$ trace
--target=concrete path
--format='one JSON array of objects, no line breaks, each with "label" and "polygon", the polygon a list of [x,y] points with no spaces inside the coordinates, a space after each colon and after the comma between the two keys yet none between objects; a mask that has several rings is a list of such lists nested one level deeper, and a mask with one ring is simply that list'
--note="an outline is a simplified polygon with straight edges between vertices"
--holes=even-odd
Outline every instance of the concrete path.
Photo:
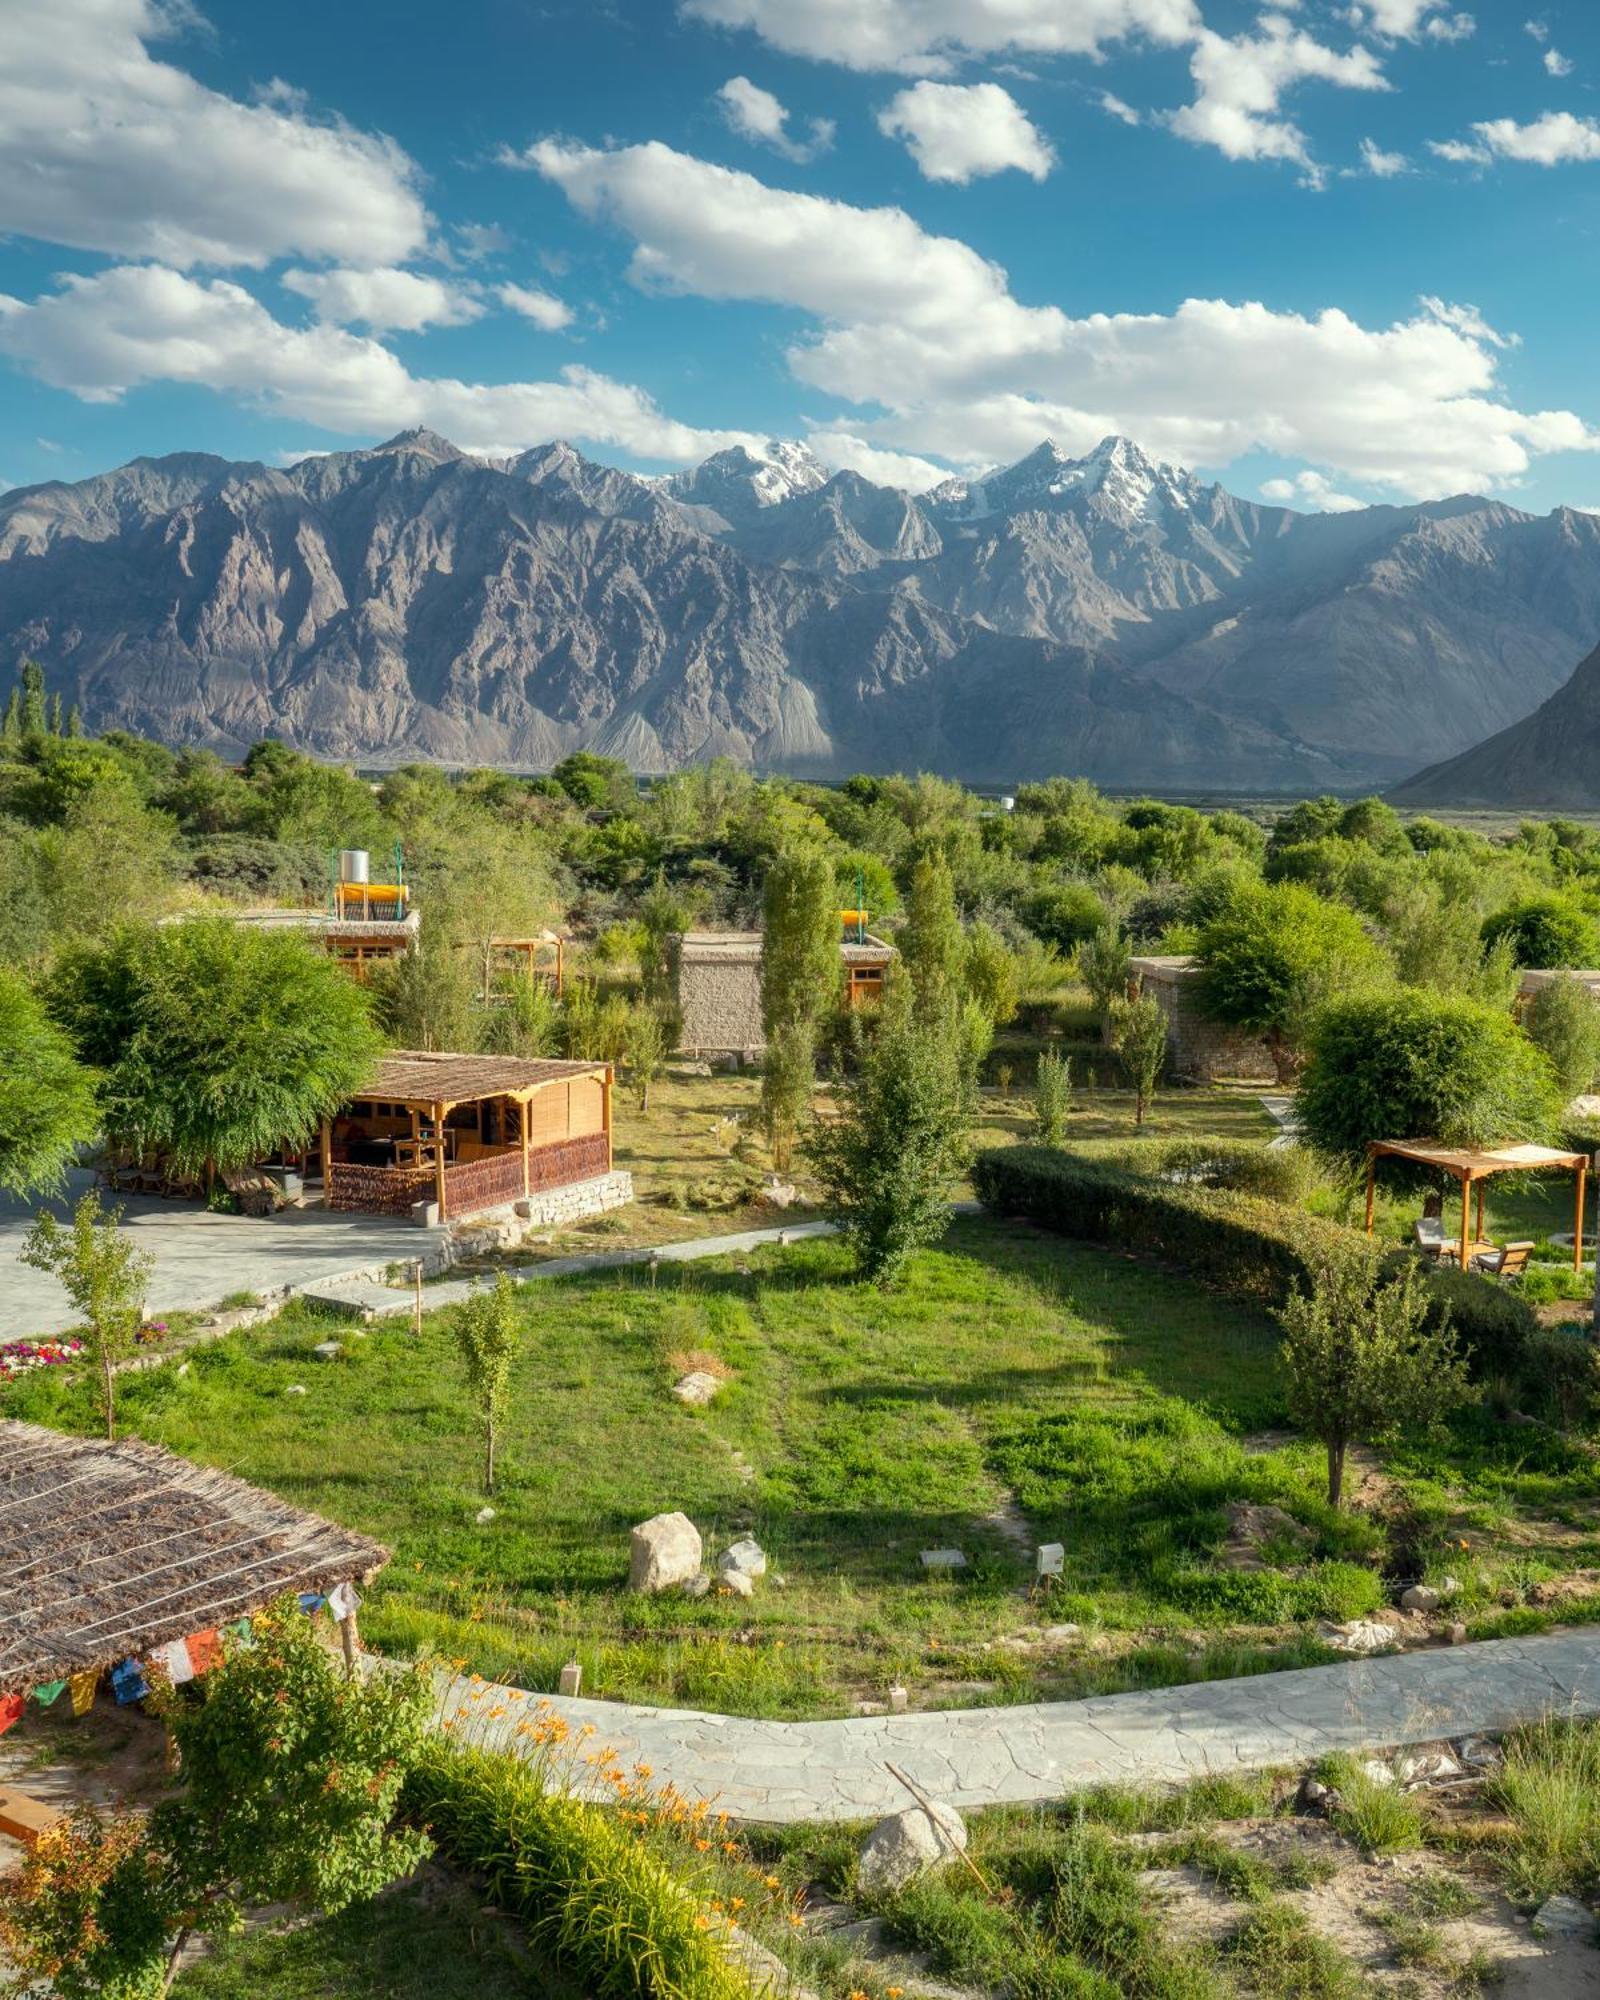
[{"label": "concrete path", "polygon": [[[194,1204],[131,1196],[126,1202],[126,1224],[138,1245],[156,1258],[147,1306],[153,1317],[180,1310],[205,1310],[238,1290],[265,1295],[334,1277],[381,1273],[387,1264],[436,1254],[444,1232],[419,1230],[403,1219],[326,1212],[320,1208],[292,1209],[261,1219],[213,1214]],[[88,1172],[74,1171],[63,1199],[34,1206],[0,1200],[0,1340],[66,1330],[78,1320],[56,1280],[21,1264],[21,1249],[36,1207],[47,1205],[63,1216],[93,1180]]]},{"label": "concrete path", "polygon": [[1070,1790],[1106,1781],[1143,1785],[1182,1782],[1212,1772],[1302,1764],[1330,1751],[1372,1749],[1498,1730],[1548,1714],[1600,1715],[1600,1627],[1253,1677],[1060,1703],[907,1714],[836,1721],[783,1723],[530,1694],[492,1685],[453,1681],[440,1700],[456,1740],[525,1755],[530,1739],[517,1731],[542,1699],[567,1720],[582,1749],[572,1767],[575,1780],[591,1779],[580,1753],[604,1746],[628,1768],[641,1762],[692,1800],[708,1799],[740,1821],[794,1822],[879,1817],[909,1803],[885,1765],[894,1762],[929,1793],[962,1809],[1054,1800]]}]

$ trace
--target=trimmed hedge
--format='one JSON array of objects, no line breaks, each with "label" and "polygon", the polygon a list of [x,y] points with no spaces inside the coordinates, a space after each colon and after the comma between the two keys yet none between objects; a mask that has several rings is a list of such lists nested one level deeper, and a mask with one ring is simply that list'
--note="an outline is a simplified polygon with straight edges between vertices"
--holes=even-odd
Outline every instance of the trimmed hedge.
[{"label": "trimmed hedge", "polygon": [[[1354,1230],[1250,1194],[1164,1180],[1062,1151],[1021,1145],[978,1153],[971,1174],[979,1199],[995,1214],[1020,1216],[1065,1235],[1137,1250],[1169,1261],[1219,1289],[1275,1309],[1297,1288],[1309,1288],[1316,1259],[1364,1240]],[[1475,1275],[1448,1268],[1427,1274],[1441,1313],[1445,1308],[1479,1376],[1514,1373],[1538,1324],[1530,1307],[1513,1293]]]},{"label": "trimmed hedge", "polygon": [[539,1770],[508,1756],[456,1749],[431,1743],[407,1777],[401,1804],[408,1817],[426,1825],[444,1859],[485,1879],[492,1902],[520,1920],[532,1946],[596,2000],[756,2000],[753,1979],[730,1958],[716,1922],[709,1923],[691,1891],[612,1812],[542,1785]]},{"label": "trimmed hedge", "polygon": [[1080,1140],[1072,1147],[1072,1156],[1089,1164],[1107,1166],[1145,1176],[1257,1196],[1282,1204],[1300,1204],[1327,1179],[1314,1154],[1301,1147],[1273,1147],[1263,1142],[1196,1135],[1161,1139],[1131,1139]]}]

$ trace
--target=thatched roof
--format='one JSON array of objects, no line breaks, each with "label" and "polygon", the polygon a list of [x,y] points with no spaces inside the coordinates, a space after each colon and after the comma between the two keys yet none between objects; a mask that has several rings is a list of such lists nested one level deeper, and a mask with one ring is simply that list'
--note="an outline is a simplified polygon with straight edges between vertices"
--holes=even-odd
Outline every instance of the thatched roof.
[{"label": "thatched roof", "polygon": [[465,1103],[501,1095],[516,1096],[532,1092],[548,1084],[607,1072],[606,1063],[457,1053],[400,1050],[387,1053],[377,1061],[360,1094],[361,1099],[419,1105]]},{"label": "thatched roof", "polygon": [[221,1472],[203,1468],[142,1442],[87,1440],[14,1420],[0,1425],[0,1694],[23,1692],[40,1683],[110,1664],[247,1614],[285,1591],[328,1591],[338,1582],[371,1576],[389,1561],[386,1548]]}]

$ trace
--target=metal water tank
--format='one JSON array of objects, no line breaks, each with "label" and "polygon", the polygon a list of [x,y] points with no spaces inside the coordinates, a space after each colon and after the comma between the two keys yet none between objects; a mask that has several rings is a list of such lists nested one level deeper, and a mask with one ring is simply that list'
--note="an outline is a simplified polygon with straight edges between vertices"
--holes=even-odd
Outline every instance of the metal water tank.
[{"label": "metal water tank", "polygon": [[370,857],[366,850],[341,850],[339,858],[339,878],[342,884],[364,886],[370,882]]}]

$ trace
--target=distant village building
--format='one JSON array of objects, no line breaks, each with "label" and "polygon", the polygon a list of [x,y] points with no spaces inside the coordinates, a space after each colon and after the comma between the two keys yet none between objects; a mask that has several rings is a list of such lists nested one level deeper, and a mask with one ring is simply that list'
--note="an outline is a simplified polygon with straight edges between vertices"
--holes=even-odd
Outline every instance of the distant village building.
[{"label": "distant village building", "polygon": [[1276,1077],[1272,1052],[1264,1040],[1213,1020],[1200,1006],[1200,966],[1192,956],[1134,956],[1130,971],[1145,993],[1159,1003],[1167,1020],[1167,1067],[1170,1075],[1205,1082],[1221,1076]]},{"label": "distant village building", "polygon": [[[682,1022],[680,1049],[694,1057],[757,1061],[765,1050],[761,1002],[761,932],[690,932],[669,941],[669,954],[674,1000]],[[853,924],[841,943],[845,1004],[851,1008],[875,1003],[881,996],[885,973],[897,954],[892,945],[866,931],[863,924]]]},{"label": "distant village building", "polygon": [[261,929],[298,931],[317,943],[358,981],[366,984],[372,965],[391,962],[415,950],[421,917],[411,905],[409,888],[403,878],[403,864],[398,847],[395,856],[395,881],[377,884],[370,880],[370,856],[363,850],[345,850],[338,855],[325,908],[249,907],[226,913],[238,924]]}]

